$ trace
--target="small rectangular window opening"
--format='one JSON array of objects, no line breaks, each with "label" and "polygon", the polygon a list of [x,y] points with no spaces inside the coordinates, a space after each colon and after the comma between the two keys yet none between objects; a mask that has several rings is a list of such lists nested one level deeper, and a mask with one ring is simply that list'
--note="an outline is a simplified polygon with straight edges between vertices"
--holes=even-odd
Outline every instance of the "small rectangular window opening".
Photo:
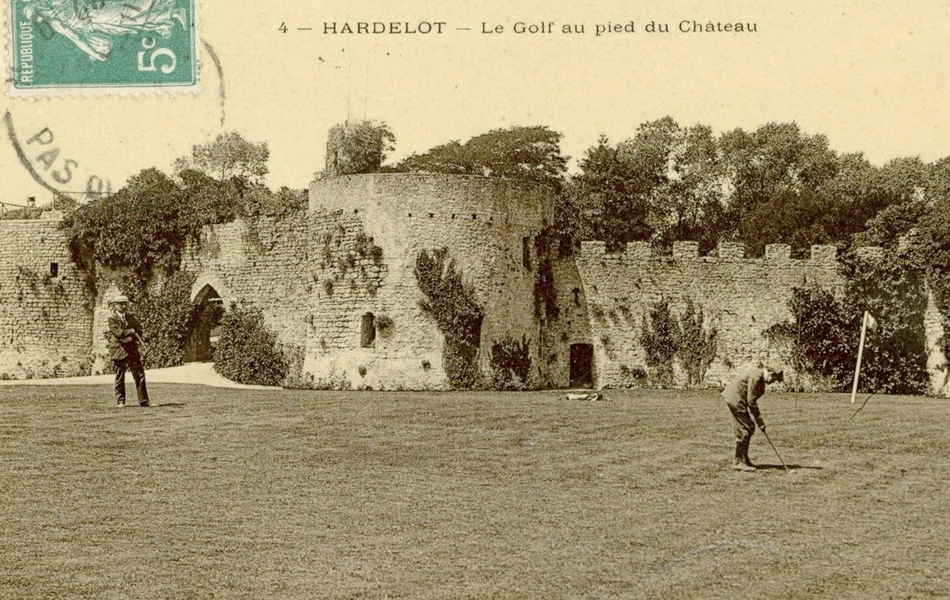
[{"label": "small rectangular window opening", "polygon": [[59,271],[59,266],[57,262],[51,262],[50,265],[49,269],[50,277],[58,277]]}]

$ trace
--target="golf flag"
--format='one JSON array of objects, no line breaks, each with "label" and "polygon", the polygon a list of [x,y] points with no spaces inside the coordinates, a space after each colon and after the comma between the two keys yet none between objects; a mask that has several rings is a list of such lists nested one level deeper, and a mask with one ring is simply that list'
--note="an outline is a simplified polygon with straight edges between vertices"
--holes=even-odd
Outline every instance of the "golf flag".
[{"label": "golf flag", "polygon": [[865,311],[863,315],[858,352],[851,397],[851,404],[854,404],[857,391],[866,333],[870,329],[873,333],[878,327],[877,322],[869,312]]}]

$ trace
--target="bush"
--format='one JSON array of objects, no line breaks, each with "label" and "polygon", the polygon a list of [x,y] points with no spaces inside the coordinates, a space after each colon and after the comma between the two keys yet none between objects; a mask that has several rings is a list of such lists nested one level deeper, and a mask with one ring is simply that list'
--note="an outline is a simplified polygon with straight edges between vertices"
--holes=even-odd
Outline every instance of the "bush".
[{"label": "bush", "polygon": [[866,336],[859,388],[869,392],[901,394],[919,394],[926,391],[928,383],[924,314],[927,302],[923,273],[903,256],[891,253],[885,260],[869,260],[848,254],[841,260],[846,289],[840,301],[830,291],[819,288],[796,289],[788,304],[794,320],[771,327],[765,335],[787,338],[791,344],[792,360],[796,369],[826,381],[836,391],[849,391],[852,384],[863,314],[867,310],[875,319],[880,327]]},{"label": "bush", "polygon": [[243,384],[266,385],[276,386],[281,384],[285,378],[288,368],[287,360],[278,347],[275,335],[266,329],[262,312],[257,308],[240,308],[225,314],[221,322],[221,333],[214,354],[215,370],[224,377]]},{"label": "bush", "polygon": [[808,374],[831,385],[835,391],[843,391],[852,375],[857,345],[850,342],[854,332],[853,319],[846,318],[846,311],[841,301],[837,299],[831,291],[815,286],[794,289],[788,305],[793,317],[792,321],[773,325],[764,334],[772,340],[786,340],[790,348],[789,360],[796,371]]}]

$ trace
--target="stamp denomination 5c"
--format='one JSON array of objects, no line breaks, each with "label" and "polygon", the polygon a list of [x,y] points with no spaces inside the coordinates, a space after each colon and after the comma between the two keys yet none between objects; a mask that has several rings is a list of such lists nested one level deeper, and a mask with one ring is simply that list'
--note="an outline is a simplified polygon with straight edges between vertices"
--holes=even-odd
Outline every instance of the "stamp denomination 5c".
[{"label": "stamp denomination 5c", "polygon": [[9,0],[11,4],[10,19],[11,41],[10,45],[11,77],[10,91],[12,95],[47,95],[59,91],[71,93],[122,91],[133,89],[194,89],[198,82],[197,41],[194,0]]}]

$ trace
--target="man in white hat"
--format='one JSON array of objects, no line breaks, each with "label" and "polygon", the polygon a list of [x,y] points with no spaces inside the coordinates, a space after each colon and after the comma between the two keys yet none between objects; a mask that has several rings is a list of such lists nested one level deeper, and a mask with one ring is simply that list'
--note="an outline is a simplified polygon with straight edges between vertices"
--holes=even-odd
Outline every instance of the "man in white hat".
[{"label": "man in white hat", "polygon": [[764,395],[766,384],[783,381],[783,366],[777,362],[773,362],[763,368],[755,367],[742,370],[722,392],[733,418],[736,441],[735,457],[732,469],[742,471],[754,471],[755,467],[749,459],[748,452],[751,439],[757,425],[765,433],[766,426],[756,402]]},{"label": "man in white hat", "polygon": [[106,334],[107,344],[115,370],[115,394],[117,407],[125,407],[126,398],[125,383],[125,372],[131,371],[135,384],[139,404],[143,407],[150,406],[139,344],[142,340],[142,326],[134,315],[128,312],[129,298],[123,294],[112,300],[112,312],[108,319],[109,330]]}]

